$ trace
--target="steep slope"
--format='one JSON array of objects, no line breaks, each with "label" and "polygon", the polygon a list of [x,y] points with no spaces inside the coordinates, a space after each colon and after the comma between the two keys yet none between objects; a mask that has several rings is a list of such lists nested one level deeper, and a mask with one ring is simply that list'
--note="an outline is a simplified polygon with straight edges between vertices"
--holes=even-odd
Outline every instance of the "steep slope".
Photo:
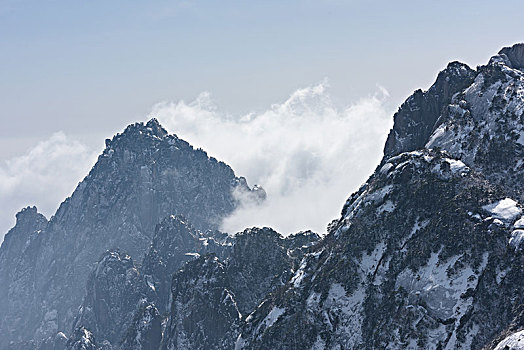
[{"label": "steep slope", "polygon": [[[456,63],[450,64],[447,69],[440,73],[435,84],[425,93],[415,92],[401,108],[395,117],[395,124],[388,138],[385,149],[385,157],[425,147],[430,148],[439,148],[447,151],[454,157],[461,160],[469,166],[481,172],[490,180],[506,188],[509,195],[523,201],[522,180],[524,173],[524,89],[524,72],[522,64],[524,60],[524,43],[502,49],[487,65],[479,67],[477,71],[470,70],[467,66]],[[442,99],[442,81],[454,88],[449,88],[448,98]],[[434,105],[431,112],[427,110],[427,104]],[[425,95],[422,99],[416,96]],[[424,130],[423,136],[419,130]]]},{"label": "steep slope", "polygon": [[[32,242],[39,233],[46,228],[48,221],[42,214],[38,213],[36,207],[28,207],[21,210],[16,216],[16,224],[6,235],[0,249],[0,309],[7,314],[2,317],[0,312],[0,330],[7,331],[12,323],[16,325],[21,322],[20,318],[25,318],[30,317],[29,310],[24,310],[24,303],[33,298],[35,293],[34,286],[31,282],[35,279],[34,273],[36,256],[38,252],[33,247]],[[8,315],[10,310],[16,311],[19,310],[19,313]]]},{"label": "steep slope", "polygon": [[156,228],[156,232],[152,245],[144,259],[142,265],[142,271],[146,278],[148,283],[155,291],[156,296],[155,303],[156,307],[164,314],[169,310],[168,305],[171,289],[172,275],[176,272],[188,261],[193,259],[197,256],[213,253],[221,257],[227,256],[232,246],[231,239],[228,235],[217,231],[208,231],[203,233],[195,229],[189,221],[181,216],[169,216],[162,221]]},{"label": "steep slope", "polygon": [[78,316],[73,325],[73,330],[82,327],[89,330],[99,342],[104,341],[116,348],[120,346],[124,349],[142,347],[146,337],[154,343],[157,336],[161,338],[161,330],[145,321],[155,315],[151,320],[158,322],[167,314],[173,276],[185,263],[202,255],[212,253],[224,257],[230,253],[233,239],[226,234],[215,231],[201,232],[195,229],[184,217],[171,215],[167,217],[156,227],[153,242],[140,267],[136,266],[128,255],[119,251],[109,251],[104,254],[91,273],[86,286],[86,293]]},{"label": "steep slope", "polygon": [[[511,240],[514,224],[522,212],[521,206],[504,198],[504,192],[491,185],[480,175],[446,154],[434,151],[404,153],[389,160],[346,204],[343,215],[319,249],[305,258],[300,267],[286,287],[267,299],[248,318],[237,347],[249,349],[279,348],[283,349],[340,348],[437,349],[478,348],[508,325],[524,301],[524,288],[520,282],[524,279],[522,251]],[[507,207],[501,214],[494,208]]]},{"label": "steep slope", "polygon": [[140,268],[135,266],[130,257],[117,251],[108,251],[98,263],[87,282],[87,293],[73,328],[88,330],[98,341],[119,349],[137,349],[157,343],[162,337],[163,331],[159,325],[167,317],[169,322],[163,336],[163,347],[173,349],[182,346],[193,348],[201,347],[227,349],[231,347],[237,335],[242,316],[250,313],[268,293],[282,286],[292,275],[304,253],[318,240],[319,236],[311,232],[302,232],[285,238],[269,228],[252,228],[233,236],[214,231],[201,232],[194,229],[186,219],[180,216],[169,216],[158,225],[153,243]]},{"label": "steep slope", "polygon": [[477,349],[514,344],[522,327],[522,310],[524,306],[524,223],[522,201],[523,144],[520,136],[524,127],[523,44],[504,49],[476,72],[459,63],[452,63],[439,76],[436,83],[426,92],[416,91],[395,115],[395,124],[388,138],[383,161],[363,187],[349,198],[338,221],[330,225],[329,234],[315,250],[306,256],[290,281],[282,288],[268,297],[246,320],[236,344],[236,349],[419,349]]},{"label": "steep slope", "polygon": [[[216,229],[222,218],[232,212],[237,204],[234,193],[251,191],[243,178],[237,178],[229,166],[210,157],[202,150],[196,149],[174,135],[170,135],[153,119],[146,124],[138,123],[128,126],[124,132],[106,141],[106,147],[87,177],[80,183],[72,195],[64,201],[44,229],[32,238],[27,246],[15,245],[8,238],[2,245],[2,251],[9,252],[9,257],[4,254],[0,263],[8,271],[21,271],[16,274],[19,281],[15,283],[1,283],[0,295],[9,295],[2,301],[7,306],[0,315],[0,348],[5,348],[12,342],[15,349],[18,342],[29,339],[42,339],[62,330],[66,332],[72,323],[84,292],[85,282],[94,264],[107,249],[118,248],[141,261],[153,237],[155,225],[168,215],[181,214],[189,218],[198,229]],[[262,189],[253,192],[253,197],[264,197]],[[13,254],[23,258],[12,258]],[[31,235],[28,230],[24,235]]]},{"label": "steep slope", "polygon": [[162,348],[168,350],[183,349],[232,349],[242,324],[247,316],[266,296],[282,287],[296,269],[300,260],[311,247],[318,242],[319,236],[311,232],[303,232],[284,238],[270,228],[252,228],[236,235],[233,240],[233,249],[225,261],[221,262],[215,255],[208,255],[188,263],[174,276],[172,286],[172,300],[168,323],[164,336]]},{"label": "steep slope", "polygon": [[451,62],[444,70],[439,73],[435,82],[427,91],[417,90],[402,104],[397,113],[393,116],[394,120],[394,125],[388,136],[384,150],[385,156],[390,156],[424,147],[434,130],[436,124],[444,109],[451,101],[454,95],[471,84],[476,74],[476,72],[463,63],[457,62]]},{"label": "steep slope", "polygon": [[213,255],[209,255],[190,262],[179,272],[173,278],[171,315],[162,349],[232,349],[241,317],[234,296],[228,287],[225,266]]},{"label": "steep slope", "polygon": [[87,292],[79,311],[79,315],[73,325],[73,329],[83,327],[89,330],[98,341],[107,341],[113,344],[118,344],[133,320],[136,310],[154,298],[154,291],[146,284],[145,280],[129,255],[116,251],[108,251],[102,257],[89,277],[87,283]]}]

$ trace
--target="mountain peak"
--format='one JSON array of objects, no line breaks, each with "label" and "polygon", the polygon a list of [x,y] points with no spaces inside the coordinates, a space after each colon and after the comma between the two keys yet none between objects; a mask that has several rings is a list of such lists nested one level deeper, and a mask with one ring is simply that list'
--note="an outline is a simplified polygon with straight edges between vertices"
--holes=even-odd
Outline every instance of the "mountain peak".
[{"label": "mountain peak", "polygon": [[[146,123],[142,122],[138,122],[128,125],[122,133],[118,133],[111,139],[106,139],[106,147],[110,148],[114,141],[121,139],[123,137],[130,137],[134,139],[138,136],[147,137],[145,138],[163,139],[167,136],[170,136],[166,129],[162,126],[156,118],[152,118]],[[177,136],[173,135],[175,138]]]},{"label": "mountain peak", "polygon": [[21,211],[16,214],[16,220],[17,225],[21,224],[25,222],[34,222],[43,217],[43,215],[39,213],[36,206],[28,206],[24,208]]},{"label": "mountain peak", "polygon": [[501,56],[507,65],[511,68],[522,70],[524,67],[524,43],[517,43],[510,47],[505,47],[499,51],[498,56]]},{"label": "mountain peak", "polygon": [[162,126],[160,123],[156,118],[151,118],[145,125],[146,129],[151,129],[151,130],[155,136],[162,137],[166,136],[169,133]]}]

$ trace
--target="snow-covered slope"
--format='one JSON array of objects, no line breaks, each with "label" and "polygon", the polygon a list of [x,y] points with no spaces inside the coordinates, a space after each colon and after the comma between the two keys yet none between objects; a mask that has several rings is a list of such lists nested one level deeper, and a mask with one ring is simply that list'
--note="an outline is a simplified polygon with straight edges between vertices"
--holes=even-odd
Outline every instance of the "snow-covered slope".
[{"label": "snow-covered slope", "polygon": [[[524,125],[523,65],[524,53],[523,44],[501,50],[487,65],[474,70],[458,62],[451,63],[438,77],[436,82],[427,92],[417,91],[400,107],[386,145],[384,159],[370,178],[345,204],[340,219],[330,224],[329,234],[302,262],[292,278],[282,289],[266,298],[246,320],[236,343],[236,349],[478,349],[497,346],[493,342],[511,329],[515,332],[523,328],[524,288],[524,255],[522,222],[523,202],[523,147],[521,135]],[[515,336],[501,341],[504,346],[518,342]]]}]

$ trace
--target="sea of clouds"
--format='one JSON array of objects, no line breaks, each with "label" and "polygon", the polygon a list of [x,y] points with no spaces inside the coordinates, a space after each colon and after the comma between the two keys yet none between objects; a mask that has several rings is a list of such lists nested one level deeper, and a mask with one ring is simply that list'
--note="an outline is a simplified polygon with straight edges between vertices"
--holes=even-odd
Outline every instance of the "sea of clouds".
[{"label": "sea of clouds", "polygon": [[[230,165],[238,176],[245,176],[250,185],[259,184],[267,191],[267,200],[261,205],[256,206],[247,201],[222,223],[222,229],[233,234],[251,226],[269,226],[284,234],[310,229],[323,234],[329,221],[338,217],[346,198],[361,185],[372,172],[380,160],[387,133],[392,125],[391,111],[387,106],[389,94],[379,86],[377,92],[343,108],[336,107],[329,95],[328,82],[324,82],[294,91],[285,101],[270,106],[267,110],[240,115],[233,115],[218,109],[209,93],[202,93],[193,101],[164,102],[154,105],[149,117],[156,117],[167,130]],[[48,217],[53,214],[64,199],[71,194],[77,184],[87,173],[96,160],[97,151],[58,131],[21,156],[9,159],[0,164],[0,239],[14,223],[14,214],[24,206],[35,205]]]}]

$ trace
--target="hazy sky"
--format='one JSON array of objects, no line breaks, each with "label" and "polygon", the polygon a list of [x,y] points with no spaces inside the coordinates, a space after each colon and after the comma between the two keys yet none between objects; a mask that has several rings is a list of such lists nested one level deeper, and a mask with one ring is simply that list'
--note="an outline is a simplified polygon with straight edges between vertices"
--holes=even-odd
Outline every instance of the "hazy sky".
[{"label": "hazy sky", "polygon": [[[338,170],[330,168],[333,176],[341,176],[356,164],[360,169],[341,185],[340,179],[324,179],[327,193],[341,192],[336,199],[328,196],[325,201],[341,206],[345,197],[363,181],[379,156],[392,113],[414,89],[428,87],[442,68],[451,60],[460,60],[474,66],[484,63],[503,46],[524,40],[522,21],[524,3],[519,1],[143,1],[46,1],[0,0],[0,233],[13,224],[13,215],[23,206],[36,203],[48,217],[89,169],[105,138],[123,129],[128,123],[150,117],[152,111],[162,114],[171,131],[231,164],[237,173],[248,176],[250,183],[267,180],[276,197],[287,205],[304,197],[319,179],[318,169],[328,168],[345,154],[347,158]],[[270,164],[280,170],[268,174],[227,148],[231,145],[250,147],[242,137],[230,144],[217,142],[232,130],[255,137],[253,129],[261,126],[270,127],[264,135],[258,134],[248,154],[259,157],[263,142],[277,142],[289,127],[300,141],[290,147],[277,147]],[[311,145],[307,142],[316,136],[338,131],[341,126],[348,132],[337,136],[343,141],[332,147],[329,138]],[[325,218],[333,209],[329,205],[311,226],[325,227]],[[211,133],[202,124],[210,119],[223,134]],[[307,120],[299,135],[295,131],[301,125],[296,118]],[[295,116],[285,123],[275,122],[274,118],[286,119],[288,114]],[[259,121],[241,124],[250,115]],[[363,127],[367,128],[365,140],[358,137]],[[294,229],[283,221],[275,226]],[[359,146],[362,152],[342,151]],[[300,212],[290,216],[296,221],[300,219]],[[285,104],[297,103],[290,111]],[[292,169],[290,178],[283,169]]]}]

